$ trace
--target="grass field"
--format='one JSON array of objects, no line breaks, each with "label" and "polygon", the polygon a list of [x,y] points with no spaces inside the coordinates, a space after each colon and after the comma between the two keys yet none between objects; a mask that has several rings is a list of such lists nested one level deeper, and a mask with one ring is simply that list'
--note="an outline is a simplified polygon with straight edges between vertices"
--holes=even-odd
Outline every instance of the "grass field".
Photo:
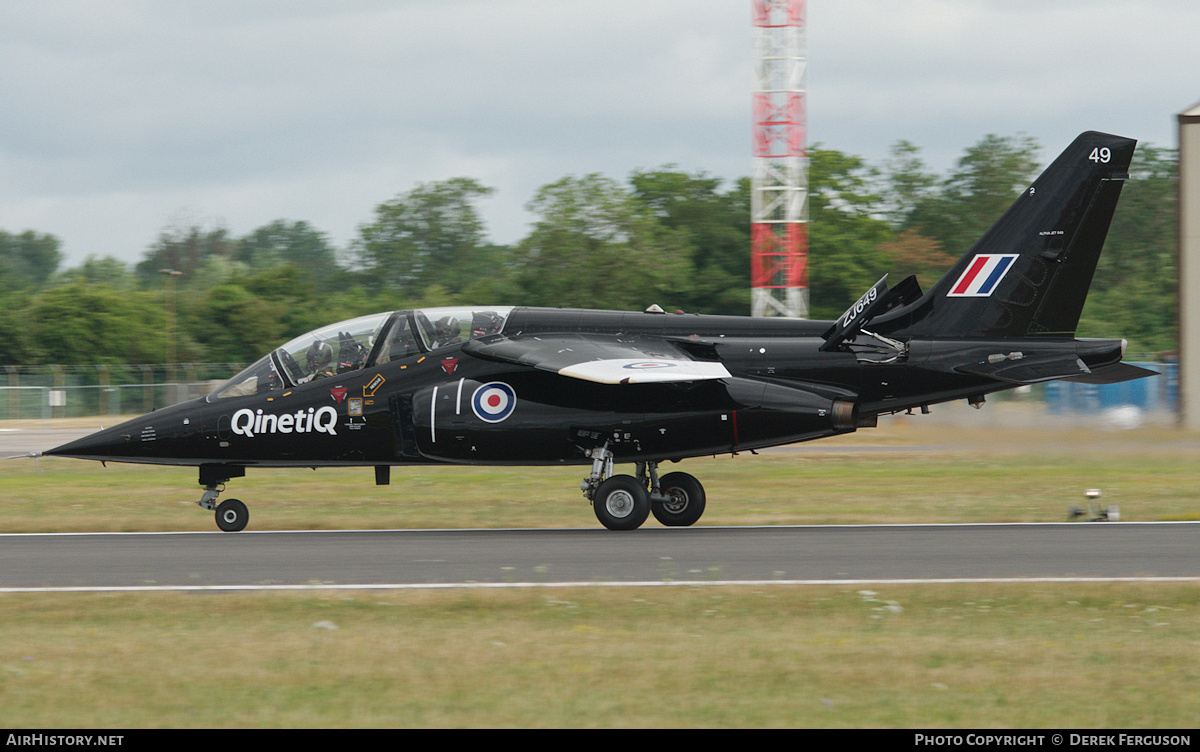
[{"label": "grass field", "polygon": [[420,591],[235,594],[10,594],[0,597],[0,727],[726,727],[1193,728],[1200,703],[1200,606],[1196,586],[1184,584],[1007,585],[937,586],[593,589],[497,591]]},{"label": "grass field", "polygon": [[[658,588],[495,591],[148,594],[0,594],[0,727],[827,727],[1192,728],[1200,705],[1200,583]],[[1126,520],[1200,519],[1200,440],[1171,430],[1029,432],[1001,428],[973,431],[910,421],[799,449],[690,461],[677,466],[701,477],[711,499],[702,525],[898,522],[1060,521],[1088,488],[1099,488]],[[392,486],[375,487],[370,470],[252,470],[226,492],[250,504],[252,529],[597,526],[577,487],[584,468],[568,468],[426,468],[394,471]],[[213,529],[212,515],[198,509],[195,471],[53,460],[0,465],[0,531]]]}]

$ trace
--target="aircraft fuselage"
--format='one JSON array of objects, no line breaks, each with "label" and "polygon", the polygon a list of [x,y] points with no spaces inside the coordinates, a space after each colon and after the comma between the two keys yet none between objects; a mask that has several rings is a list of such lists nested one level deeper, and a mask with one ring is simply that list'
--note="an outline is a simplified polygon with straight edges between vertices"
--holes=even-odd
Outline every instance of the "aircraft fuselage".
[{"label": "aircraft fuselage", "polygon": [[[848,352],[820,352],[828,322],[690,315],[514,308],[503,333],[510,337],[529,332],[558,336],[582,333],[636,345],[643,338],[668,339],[698,357],[712,357],[726,367],[731,379],[615,385],[559,376],[555,371],[472,355],[472,341],[416,352],[381,365],[358,369],[267,392],[219,399],[202,398],[166,408],[87,437],[88,446],[60,453],[90,459],[180,465],[228,464],[245,466],[384,465],[437,462],[493,464],[580,464],[590,462],[586,450],[607,444],[616,461],[669,460],[754,449],[851,432],[877,415],[996,391],[1013,385],[955,370],[956,366],[1015,353],[1013,343],[911,341],[906,354],[882,363]],[[1041,351],[1080,354],[1090,367],[1120,361],[1120,341],[1104,340],[1085,348],[1086,341],[1046,339]],[[629,371],[669,366],[648,356]],[[1031,359],[1037,352],[1028,340],[1021,342],[1021,359]]]}]

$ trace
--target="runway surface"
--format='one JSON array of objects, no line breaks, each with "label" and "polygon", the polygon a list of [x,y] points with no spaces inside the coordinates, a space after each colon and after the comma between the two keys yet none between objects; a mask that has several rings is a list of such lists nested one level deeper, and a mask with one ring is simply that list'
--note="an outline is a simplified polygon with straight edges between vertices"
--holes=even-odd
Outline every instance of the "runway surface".
[{"label": "runway surface", "polygon": [[71,427],[64,428],[58,427],[37,426],[24,428],[0,428],[0,457],[17,456],[35,452],[42,452],[99,430],[101,425],[98,421],[95,426],[87,428]]},{"label": "runway surface", "polygon": [[597,529],[537,530],[391,531],[0,535],[0,590],[61,589],[206,589],[341,587],[419,587],[759,583],[922,582],[1019,579],[1200,579],[1200,523],[1069,523],[1065,524],[686,528],[645,528],[623,534]]},{"label": "runway surface", "polygon": [[[1200,579],[1200,523],[1080,523],[988,525],[848,526],[644,528],[623,534],[596,528],[557,530],[375,531],[0,535],[0,590],[63,589],[205,589],[344,587],[423,587],[581,585],[653,585],[735,583],[858,583],[1062,579]],[[0,455],[45,450],[88,433],[93,429],[35,427],[0,431]],[[911,451],[913,447],[856,447],[854,451]]]}]

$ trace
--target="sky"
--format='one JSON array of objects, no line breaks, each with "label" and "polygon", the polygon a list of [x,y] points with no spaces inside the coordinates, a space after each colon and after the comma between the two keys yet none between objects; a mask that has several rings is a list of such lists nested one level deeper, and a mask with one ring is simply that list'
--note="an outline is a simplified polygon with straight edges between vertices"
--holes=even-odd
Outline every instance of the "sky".
[{"label": "sky", "polygon": [[[189,0],[7,0],[0,4],[0,231],[49,233],[61,239],[65,269],[93,255],[137,263],[161,233],[196,225],[241,236],[277,219],[307,222],[344,250],[380,204],[423,183],[467,175],[496,191],[479,205],[492,241],[511,244],[526,236],[533,218],[525,207],[539,188],[566,176],[601,173],[615,179],[667,165],[732,181],[753,174],[751,94],[756,83],[750,0]],[[1106,131],[1175,149],[1177,114],[1200,100],[1200,2],[1185,0],[808,0],[808,142],[882,164],[897,140],[913,142],[931,169],[943,173],[987,134],[1034,137],[1047,163],[1082,130]]]}]

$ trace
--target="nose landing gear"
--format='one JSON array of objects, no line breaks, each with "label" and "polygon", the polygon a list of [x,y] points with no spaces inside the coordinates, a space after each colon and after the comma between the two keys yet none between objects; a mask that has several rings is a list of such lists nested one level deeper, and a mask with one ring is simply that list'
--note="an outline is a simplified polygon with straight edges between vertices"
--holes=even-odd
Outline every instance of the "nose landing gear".
[{"label": "nose landing gear", "polygon": [[206,489],[197,503],[201,508],[215,512],[216,525],[223,531],[234,532],[243,530],[247,525],[249,516],[247,506],[238,499],[227,499],[219,505],[215,504],[216,497],[224,490],[224,484],[233,477],[244,477],[245,467],[218,465],[201,465],[199,469],[199,482]]}]

